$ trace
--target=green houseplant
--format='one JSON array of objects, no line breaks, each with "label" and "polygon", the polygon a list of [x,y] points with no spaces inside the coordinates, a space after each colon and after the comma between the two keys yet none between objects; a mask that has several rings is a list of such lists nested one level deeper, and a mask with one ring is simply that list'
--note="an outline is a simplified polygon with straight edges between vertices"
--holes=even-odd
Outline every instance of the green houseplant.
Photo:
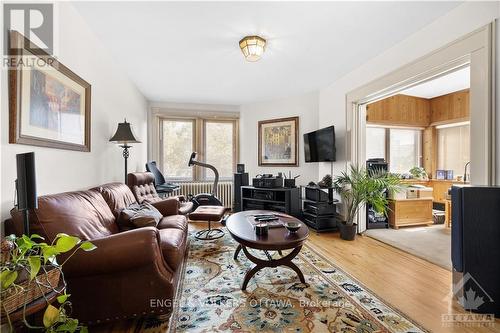
[{"label": "green houseplant", "polygon": [[414,179],[424,180],[428,180],[428,175],[425,169],[422,167],[415,166],[409,170],[409,172]]},{"label": "green houseplant", "polygon": [[[87,332],[87,328],[81,325],[78,320],[70,317],[71,309],[70,295],[66,293],[66,285],[62,268],[65,263],[79,250],[92,251],[97,247],[89,241],[82,241],[77,237],[59,233],[50,244],[46,243],[42,237],[36,234],[30,236],[24,235],[17,237],[13,235],[7,236],[2,243],[2,258],[0,266],[0,280],[1,288],[0,297],[2,301],[2,311],[8,321],[10,332],[13,330],[9,315],[12,310],[18,308],[19,300],[23,303],[23,324],[31,330],[38,330],[48,332]],[[33,293],[34,288],[48,302],[43,317],[43,326],[32,326],[26,318],[27,293]],[[49,303],[46,297],[47,293],[53,291],[58,294],[57,301],[58,307]],[[60,265],[57,261],[57,257],[62,254],[66,254],[64,260]],[[13,302],[18,304],[8,310],[7,306]]]},{"label": "green houseplant", "polygon": [[357,227],[355,220],[360,208],[365,204],[370,204],[378,213],[385,213],[388,208],[388,201],[385,193],[394,191],[397,192],[402,189],[400,178],[396,175],[381,171],[369,172],[365,169],[351,164],[349,172],[343,172],[334,178],[333,186],[334,190],[339,194],[345,207],[345,220],[339,224],[341,238],[347,240],[354,240]]}]

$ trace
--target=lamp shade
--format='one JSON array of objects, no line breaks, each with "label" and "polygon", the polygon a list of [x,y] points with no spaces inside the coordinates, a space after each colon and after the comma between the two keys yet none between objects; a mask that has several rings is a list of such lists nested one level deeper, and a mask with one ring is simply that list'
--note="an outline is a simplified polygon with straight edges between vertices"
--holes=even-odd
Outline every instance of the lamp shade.
[{"label": "lamp shade", "polygon": [[122,144],[133,143],[140,143],[140,142],[136,137],[130,124],[125,119],[124,122],[118,124],[118,127],[114,135],[110,138],[109,142],[114,142]]}]

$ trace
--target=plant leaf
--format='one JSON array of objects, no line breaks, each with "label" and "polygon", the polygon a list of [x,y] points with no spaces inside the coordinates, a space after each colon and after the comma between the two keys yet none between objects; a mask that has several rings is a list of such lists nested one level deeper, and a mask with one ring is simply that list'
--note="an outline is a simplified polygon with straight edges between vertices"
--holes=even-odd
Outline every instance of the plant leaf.
[{"label": "plant leaf", "polygon": [[18,275],[17,271],[4,270],[0,275],[0,278],[2,289],[5,289],[12,285],[16,279]]},{"label": "plant leaf", "polygon": [[67,293],[60,295],[57,297],[57,301],[61,304],[62,304],[69,298],[70,294],[65,294]]},{"label": "plant leaf", "polygon": [[43,240],[45,239],[41,236],[37,234],[33,234],[29,237],[32,239],[39,239]]},{"label": "plant leaf", "polygon": [[58,326],[56,330],[56,332],[71,332],[69,333],[75,332],[78,327],[78,323],[79,323],[77,319],[68,318],[66,322],[63,324]]},{"label": "plant leaf", "polygon": [[92,251],[96,249],[97,247],[92,243],[88,241],[83,241],[85,242],[81,243],[80,248],[85,251]]},{"label": "plant leaf", "polygon": [[49,261],[53,263],[54,263],[55,259],[55,256],[59,254],[59,253],[54,246],[47,246],[42,248],[42,252],[44,260],[44,263],[46,263]]},{"label": "plant leaf", "polygon": [[44,312],[43,321],[44,326],[47,328],[51,327],[59,318],[59,309],[49,304]]},{"label": "plant leaf", "polygon": [[65,235],[61,235],[57,240],[55,246],[55,248],[58,252],[63,253],[67,252],[74,248],[80,241],[80,239],[76,237],[72,236]]},{"label": "plant leaf", "polygon": [[28,261],[30,268],[30,280],[33,280],[37,275],[40,269],[41,265],[41,260],[39,256],[30,256],[28,257]]},{"label": "plant leaf", "polygon": [[82,326],[80,329],[80,333],[88,333],[88,328],[86,326]]}]

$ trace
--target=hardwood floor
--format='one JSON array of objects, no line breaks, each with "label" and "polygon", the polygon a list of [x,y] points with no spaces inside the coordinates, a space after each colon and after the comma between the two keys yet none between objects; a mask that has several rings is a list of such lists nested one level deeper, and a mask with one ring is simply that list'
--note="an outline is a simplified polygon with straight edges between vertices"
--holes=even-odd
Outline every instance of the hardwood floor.
[{"label": "hardwood floor", "polygon": [[[500,320],[496,320],[493,327],[444,327],[441,320],[442,314],[461,314],[465,313],[450,296],[451,288],[451,272],[417,257],[368,237],[358,236],[356,240],[352,242],[341,240],[338,233],[332,233],[318,234],[311,231],[308,244],[346,272],[350,274],[379,297],[385,302],[406,315],[428,330],[441,333],[457,332],[470,333],[500,332]],[[129,322],[122,322],[90,330],[93,332],[132,332],[133,328]],[[190,223],[190,230],[199,230],[206,227],[206,223]]]},{"label": "hardwood floor", "polygon": [[354,277],[383,300],[408,316],[427,329],[436,332],[500,332],[500,320],[496,320],[494,327],[442,327],[441,314],[448,314],[467,313],[450,297],[451,291],[451,272],[443,268],[388,245],[366,236],[358,236],[356,240],[352,242],[341,240],[338,233],[318,234],[312,232],[309,237],[308,244]]}]

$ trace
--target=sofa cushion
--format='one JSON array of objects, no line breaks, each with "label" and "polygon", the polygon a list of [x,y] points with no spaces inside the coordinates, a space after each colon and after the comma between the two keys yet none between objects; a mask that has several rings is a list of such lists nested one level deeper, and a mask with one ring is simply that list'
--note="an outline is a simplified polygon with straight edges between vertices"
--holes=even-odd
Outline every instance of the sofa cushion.
[{"label": "sofa cushion", "polygon": [[135,198],[133,194],[127,185],[122,183],[109,183],[97,187],[93,189],[101,193],[102,196],[115,216],[117,218],[121,211],[122,210],[127,207],[136,202]]},{"label": "sofa cushion", "polygon": [[158,229],[162,229],[173,228],[185,231],[188,229],[188,225],[186,217],[182,215],[174,215],[170,216],[167,216],[162,218],[158,225]]},{"label": "sofa cushion", "polygon": [[211,206],[201,206],[197,207],[195,211],[189,214],[189,216],[190,220],[203,221],[220,221],[223,216],[225,212],[226,208],[222,206],[213,206],[209,205]]},{"label": "sofa cushion", "polygon": [[168,228],[159,230],[160,234],[160,245],[162,252],[164,258],[166,262],[172,270],[177,270],[184,257],[185,252],[186,248],[187,237],[187,233],[186,231],[174,228]]},{"label": "sofa cushion", "polygon": [[36,209],[30,221],[31,229],[31,233],[36,233],[46,237],[48,241],[52,241],[58,233],[63,232],[86,240],[104,237],[118,232],[118,228],[116,224],[115,217],[100,193],[92,190],[84,191],[69,192],[51,195],[42,196],[38,198],[38,209]]}]

